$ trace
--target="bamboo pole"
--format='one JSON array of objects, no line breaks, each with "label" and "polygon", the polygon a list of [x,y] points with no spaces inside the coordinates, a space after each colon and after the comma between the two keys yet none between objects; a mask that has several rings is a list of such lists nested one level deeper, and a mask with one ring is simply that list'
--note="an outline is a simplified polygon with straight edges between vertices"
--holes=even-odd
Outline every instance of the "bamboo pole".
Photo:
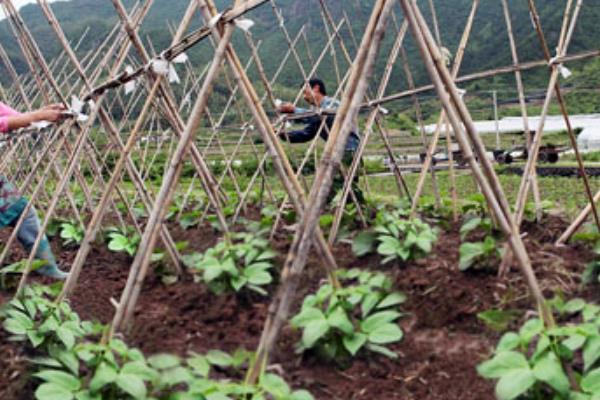
[{"label": "bamboo pole", "polygon": [[[550,309],[546,303],[532,268],[530,260],[510,210],[510,207],[491,163],[485,156],[485,148],[474,126],[473,122],[452,78],[445,65],[442,57],[416,5],[409,0],[400,0],[403,10],[411,28],[428,71],[451,124],[462,151],[470,165],[474,176],[480,186],[499,222],[501,229],[507,234],[532,295],[537,305],[544,323],[549,327],[554,326],[554,320]],[[465,128],[464,133],[461,127],[461,121]],[[475,153],[480,160],[475,159]],[[467,137],[463,136],[465,132]]]},{"label": "bamboo pole", "polygon": [[311,206],[303,214],[286,260],[282,274],[282,283],[271,305],[256,354],[256,358],[247,380],[250,384],[254,383],[265,365],[283,324],[287,319],[293,296],[306,262],[319,216],[324,205],[332,182],[334,167],[340,163],[345,143],[350,133],[352,122],[357,116],[360,104],[365,96],[367,88],[367,80],[371,75],[375,59],[383,37],[387,20],[392,8],[392,1],[378,0],[375,5],[360,48],[353,64],[338,113],[322,156],[321,163],[311,189],[308,201]]},{"label": "bamboo pole", "polygon": [[234,26],[230,23],[223,26],[223,35],[215,52],[212,62],[192,111],[176,149],[171,158],[160,190],[157,196],[136,256],[132,264],[129,276],[111,326],[111,336],[125,325],[133,313],[133,308],[140,290],[136,291],[137,283],[141,283],[144,277],[144,270],[148,266],[157,235],[159,225],[165,214],[167,206],[173,196],[173,188],[176,184],[182,168],[184,157],[189,151],[192,140],[200,124],[202,116],[205,111],[212,88],[220,70]]},{"label": "bamboo pole", "polygon": [[[426,153],[426,158],[423,164],[413,198],[411,210],[411,214],[412,216],[416,215],[419,200],[424,188],[427,170],[430,168],[437,145],[442,129],[442,122],[445,116],[443,109],[436,125],[435,131],[429,143],[429,147]],[[474,0],[472,6],[457,52],[455,58],[452,71],[452,78],[456,79],[460,70],[464,56],[464,53],[469,40],[473,25],[475,16],[479,5],[479,0]]]},{"label": "bamboo pole", "polygon": [[[526,145],[528,149],[531,147],[531,138],[527,108],[525,98],[521,72],[517,70],[515,73],[515,78],[517,86],[520,107],[523,120],[524,131],[526,138]],[[501,0],[505,19],[513,63],[518,66],[519,61],[512,25],[510,11],[507,0]],[[537,221],[540,221],[542,217],[541,200],[537,175],[535,172],[532,179],[532,186],[536,211],[536,217]]]}]

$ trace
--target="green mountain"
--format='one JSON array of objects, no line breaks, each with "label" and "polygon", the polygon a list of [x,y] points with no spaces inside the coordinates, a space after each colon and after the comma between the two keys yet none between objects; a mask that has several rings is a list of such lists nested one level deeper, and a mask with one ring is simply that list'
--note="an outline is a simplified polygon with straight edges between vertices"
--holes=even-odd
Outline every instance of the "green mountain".
[{"label": "green mountain", "polygon": [[[481,1],[461,72],[466,73],[512,64],[504,20],[500,1]],[[88,33],[78,52],[80,57],[97,47],[117,21],[116,13],[110,1],[86,0],[50,3],[69,40],[75,43],[87,28]],[[301,40],[297,50],[305,71],[309,71],[313,60],[318,57],[328,38],[324,33],[322,14],[318,0],[276,0],[276,5],[281,11],[290,35],[294,37],[304,25],[306,32],[306,41]],[[248,14],[257,24],[252,30],[254,40],[261,43],[259,51],[268,77],[274,74],[288,46],[269,2]],[[169,45],[172,31],[177,25],[188,4],[188,0],[156,0],[141,28],[141,36],[146,42],[150,40],[157,52]],[[346,14],[351,27],[344,26],[340,31],[352,56],[356,50],[352,37],[360,41],[362,31],[368,20],[374,0],[324,0],[337,23]],[[451,53],[455,52],[472,4],[472,0],[434,0],[442,41]],[[509,0],[513,21],[513,26],[521,61],[537,60],[542,57],[539,42],[531,24],[526,0]],[[584,2],[569,53],[597,48],[600,31],[600,2]],[[21,8],[21,14],[48,60],[56,57],[62,50],[37,4]],[[556,46],[564,9],[564,0],[537,0],[543,26],[551,49]],[[0,22],[0,41],[9,54],[19,72],[27,72],[27,66],[6,20]],[[409,35],[406,44],[407,51],[417,84],[428,83],[428,78],[420,62],[418,53]],[[282,86],[296,87],[303,78],[294,61],[290,59],[277,82]],[[379,74],[383,71],[385,60],[396,35],[396,28],[403,18],[398,6],[396,12],[396,26],[390,25],[377,66]],[[509,75],[468,85],[469,90],[514,87],[514,77]],[[199,70],[212,58],[210,43],[202,43],[187,53]],[[600,68],[581,63],[573,66],[576,73],[576,85],[587,86]],[[329,51],[316,74],[333,83],[337,81],[336,68]],[[547,70],[539,69],[525,74],[527,88],[543,88],[547,81]],[[401,63],[397,62],[388,93],[406,89],[406,84]],[[237,31],[233,42],[244,60],[250,56],[242,34]],[[341,47],[336,43],[335,54],[342,73],[348,68]],[[426,18],[431,21],[428,1],[420,0],[419,4]],[[223,10],[231,1],[217,0],[217,6]],[[1,79],[5,85],[9,83],[8,75],[2,70]],[[200,26],[201,20],[198,15],[191,29]],[[131,8],[134,0],[124,0],[125,7]],[[257,77],[256,70],[250,69],[251,76]]]}]

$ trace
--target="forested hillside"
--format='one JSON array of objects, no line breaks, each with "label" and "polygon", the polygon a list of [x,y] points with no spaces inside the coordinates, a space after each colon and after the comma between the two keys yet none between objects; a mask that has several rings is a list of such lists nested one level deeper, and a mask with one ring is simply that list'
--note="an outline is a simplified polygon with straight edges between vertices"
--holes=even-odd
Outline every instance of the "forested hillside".
[{"label": "forested hillside", "polygon": [[[500,0],[481,1],[463,65],[462,72],[482,70],[512,63]],[[99,44],[118,19],[111,2],[107,0],[72,0],[67,2],[50,3],[69,39],[75,41],[89,27],[89,32],[79,51],[81,55]],[[318,0],[278,0],[274,3],[281,9],[289,32],[293,37],[305,24],[311,56],[303,42],[299,47],[299,53],[307,69],[311,66],[310,57],[318,55],[327,41]],[[253,29],[255,40],[261,41],[260,52],[268,73],[273,73],[287,47],[271,5],[267,3],[251,13],[250,17],[258,23]],[[171,34],[169,28],[177,25],[187,5],[188,0],[156,0],[141,30],[144,40],[150,38],[156,50],[169,46]],[[454,54],[472,4],[472,0],[436,0],[435,5],[443,43]],[[531,24],[526,0],[509,0],[520,58],[524,61],[541,58],[540,46]],[[597,48],[600,35],[600,2],[586,2],[583,7],[569,53]],[[325,1],[337,22],[347,14],[355,37],[359,40],[370,13],[373,0]],[[49,59],[57,55],[59,46],[45,19],[36,5],[22,7],[22,15]],[[565,4],[564,0],[537,1],[543,25],[552,49],[556,44]],[[28,69],[6,21],[0,22],[0,39],[20,73]],[[417,83],[427,83],[424,69],[419,67],[418,54],[409,38],[407,48]],[[301,79],[298,68],[289,62],[278,82],[285,86],[295,87]],[[526,85],[530,88],[544,87],[547,73],[542,69],[526,74]],[[481,82],[474,86],[476,89],[514,85],[511,75],[488,82]],[[212,57],[211,51],[197,49],[188,53],[198,68]],[[386,52],[390,47],[395,35],[395,26],[391,23],[378,66],[379,72],[384,68]],[[317,73],[330,81],[334,80],[335,74],[331,57],[327,57]],[[593,64],[575,76],[584,85],[597,75],[598,64]],[[407,87],[400,66],[392,79],[391,92]],[[234,42],[243,57],[247,57],[249,50],[238,32]],[[344,27],[341,32],[353,54],[355,49],[348,30]],[[423,0],[419,2],[425,15],[431,20],[428,2]],[[347,65],[338,46],[337,56],[343,71]],[[216,0],[220,10],[229,5],[230,1]],[[398,8],[396,25],[401,22],[401,13]],[[573,66],[576,72],[582,70],[584,64]],[[123,3],[129,8],[135,2],[127,0]],[[2,80],[7,81],[7,75],[2,73]],[[194,27],[201,23],[199,16]]]}]

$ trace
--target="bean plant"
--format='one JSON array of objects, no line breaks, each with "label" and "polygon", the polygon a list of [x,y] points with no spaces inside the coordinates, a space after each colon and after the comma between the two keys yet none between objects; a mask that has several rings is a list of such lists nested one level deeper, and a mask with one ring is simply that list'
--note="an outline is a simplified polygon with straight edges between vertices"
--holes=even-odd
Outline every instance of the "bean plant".
[{"label": "bean plant", "polygon": [[121,230],[116,228],[112,228],[108,230],[107,236],[108,246],[109,250],[116,252],[123,252],[127,254],[132,257],[136,254],[141,238],[139,234],[133,229],[127,229]]},{"label": "bean plant", "polygon": [[66,222],[61,223],[60,228],[60,236],[63,240],[64,245],[80,244],[84,237],[85,232],[83,228],[80,227],[78,223],[74,221]]},{"label": "bean plant", "polygon": [[353,250],[356,255],[361,256],[370,253],[375,249],[383,257],[382,264],[397,260],[405,261],[418,259],[424,257],[432,251],[433,245],[437,240],[438,236],[437,229],[418,218],[407,219],[405,210],[399,209],[392,212],[382,210],[377,214],[375,227],[373,231],[364,232],[356,236],[353,242]]},{"label": "bean plant", "polygon": [[231,235],[231,241],[223,240],[203,253],[194,253],[184,257],[184,262],[196,275],[196,279],[205,282],[214,293],[221,294],[228,291],[239,292],[245,287],[263,295],[268,294],[264,287],[272,282],[273,278],[270,271],[273,266],[273,259],[276,253],[269,248],[269,243],[261,234],[251,233],[236,233]]},{"label": "bean plant", "polygon": [[[555,299],[551,303],[555,311],[561,318],[571,322],[562,323],[553,328],[547,328],[539,318],[528,319],[517,332],[508,332],[502,336],[491,359],[480,364],[477,369],[480,375],[488,379],[497,380],[496,395],[501,400],[521,399],[588,400],[600,399],[600,306],[587,304],[582,299],[576,299],[566,302],[560,299]],[[571,371],[571,380],[566,371]]]},{"label": "bean plant", "polygon": [[404,293],[393,291],[390,279],[383,274],[355,269],[347,271],[341,270],[337,272],[340,280],[348,286],[336,290],[328,283],[322,285],[317,292],[306,297],[303,302],[301,310],[291,321],[293,327],[302,329],[302,338],[297,347],[299,352],[314,349],[321,355],[328,359],[341,359],[355,355],[362,349],[373,351],[395,359],[397,355],[385,346],[400,341],[404,335],[396,321],[402,314],[397,307],[406,300]]},{"label": "bean plant", "polygon": [[224,370],[246,368],[252,363],[253,354],[243,350],[237,351],[232,355],[215,349],[203,355],[191,352],[186,358],[168,354],[158,354],[147,358],[137,349],[128,347],[122,340],[114,339],[102,344],[93,341],[105,328],[80,319],[65,302],[55,305],[48,298],[56,295],[56,291],[49,287],[34,286],[26,288],[21,298],[13,300],[2,310],[3,328],[13,335],[11,339],[27,342],[36,350],[36,357],[30,359],[37,368],[33,376],[38,383],[34,396],[38,400],[119,400],[144,399],[165,400],[180,399],[219,400],[223,399],[238,400],[312,400],[310,393],[304,390],[293,391],[281,377],[272,373],[263,373],[256,386],[225,379],[215,379],[210,376],[212,368],[219,368],[221,378]]},{"label": "bean plant", "polygon": [[[465,203],[462,208],[464,221],[460,230],[460,235],[463,242],[459,249],[459,270],[464,271],[472,268],[481,269],[485,269],[497,264],[502,255],[497,239],[497,233],[494,227],[492,220],[487,214],[485,199],[482,195],[478,193],[470,197]],[[483,239],[466,241],[472,233],[477,233],[483,235]]]}]

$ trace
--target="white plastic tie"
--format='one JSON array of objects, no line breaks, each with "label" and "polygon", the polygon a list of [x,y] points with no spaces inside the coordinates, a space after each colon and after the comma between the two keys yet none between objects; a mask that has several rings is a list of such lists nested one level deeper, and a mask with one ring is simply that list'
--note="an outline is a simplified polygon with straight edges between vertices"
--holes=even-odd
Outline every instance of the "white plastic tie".
[{"label": "white plastic tie", "polygon": [[150,61],[150,66],[153,72],[157,74],[158,75],[164,76],[168,76],[169,72],[169,62],[166,60],[161,56]]},{"label": "white plastic tie", "polygon": [[43,120],[41,121],[39,121],[31,123],[30,126],[38,130],[44,129],[45,128],[51,125],[51,123],[47,121]]},{"label": "white plastic tie", "polygon": [[215,27],[218,22],[222,19],[223,13],[219,13],[217,14],[211,18],[208,24],[208,27],[211,29]]},{"label": "white plastic tie", "polygon": [[180,54],[171,61],[174,63],[179,64],[187,62],[189,58],[188,57],[186,53],[182,53]]},{"label": "white plastic tie", "polygon": [[169,64],[168,77],[170,83],[178,84],[180,83],[180,79],[177,72],[175,68],[172,64]]},{"label": "white plastic tie", "polygon": [[85,103],[76,96],[72,94],[71,100],[71,104],[69,110],[64,113],[72,116],[79,122],[85,122],[90,118],[82,112]]},{"label": "white plastic tie", "polygon": [[275,99],[275,103],[274,101],[276,107],[278,108],[282,106],[281,105],[283,104],[283,101],[280,99]]},{"label": "white plastic tie", "polygon": [[389,114],[389,110],[381,106],[378,106],[379,112],[384,115],[388,115]]},{"label": "white plastic tie", "polygon": [[[124,88],[126,96],[127,95],[131,93],[135,90],[136,86],[136,82],[135,80],[131,80],[126,83]],[[133,70],[132,66],[128,65],[125,69],[125,72],[129,75],[133,74],[134,70]]]},{"label": "white plastic tie", "polygon": [[255,24],[253,20],[245,18],[246,19],[236,19],[234,23],[240,29],[247,33],[249,32],[249,31]]},{"label": "white plastic tie", "polygon": [[72,94],[71,101],[71,106],[70,110],[74,112],[75,113],[81,113],[81,112],[83,109],[85,103],[78,98],[77,96],[73,95]]},{"label": "white plastic tie", "polygon": [[572,72],[566,67],[562,64],[559,64],[558,67],[559,71],[564,79],[567,79],[571,77],[572,76]]},{"label": "white plastic tie", "polygon": [[536,30],[536,25],[533,14],[532,14],[530,10],[529,14],[531,23],[534,30]]},{"label": "white plastic tie", "polygon": [[467,94],[467,90],[459,88],[457,88],[457,91],[460,97],[462,98]]}]

